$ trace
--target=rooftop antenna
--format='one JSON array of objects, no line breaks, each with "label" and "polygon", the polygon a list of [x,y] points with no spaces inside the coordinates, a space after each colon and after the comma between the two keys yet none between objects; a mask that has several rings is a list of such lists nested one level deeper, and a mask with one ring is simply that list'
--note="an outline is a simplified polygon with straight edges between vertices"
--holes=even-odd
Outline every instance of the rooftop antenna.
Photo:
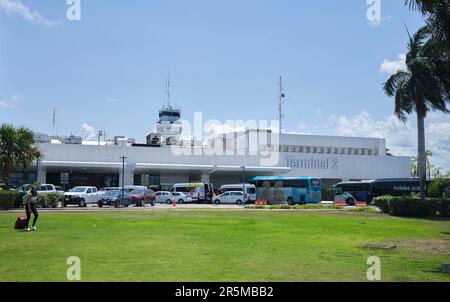
[{"label": "rooftop antenna", "polygon": [[53,134],[56,135],[55,131],[56,127],[56,110],[57,109],[53,108],[52,116],[52,120]]},{"label": "rooftop antenna", "polygon": [[166,87],[167,104],[167,107],[170,108],[170,87],[171,81],[170,77],[171,75],[169,71],[168,76]]},{"label": "rooftop antenna", "polygon": [[283,106],[285,96],[284,89],[282,81],[282,76],[280,76],[279,81],[279,97],[278,112],[279,128],[279,132],[281,135],[282,129],[282,122],[284,115],[282,109],[282,104]]}]

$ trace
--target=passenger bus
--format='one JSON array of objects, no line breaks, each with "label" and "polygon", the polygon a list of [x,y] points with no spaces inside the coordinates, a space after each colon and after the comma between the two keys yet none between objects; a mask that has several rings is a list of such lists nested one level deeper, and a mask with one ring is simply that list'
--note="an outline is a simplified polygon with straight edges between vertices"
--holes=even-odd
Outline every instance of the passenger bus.
[{"label": "passenger bus", "polygon": [[172,186],[170,192],[180,192],[185,194],[192,198],[192,202],[211,202],[212,195],[213,191],[213,187],[212,184],[198,183],[179,183]]},{"label": "passenger bus", "polygon": [[[286,202],[291,205],[295,204],[318,203],[322,202],[322,182],[320,178],[310,177],[293,177],[271,176],[254,177],[249,183],[255,185],[256,189],[256,198],[261,199],[268,198],[263,195],[269,194],[270,202]],[[277,197],[274,195],[278,194],[275,189],[279,185],[281,188],[281,196]],[[266,184],[270,184],[270,192],[267,192],[266,188]],[[276,199],[283,199],[281,200],[274,200]]]},{"label": "passenger bus", "polygon": [[[218,190],[220,194],[231,191],[243,191],[243,184],[226,184],[221,186]],[[251,184],[245,184],[245,192],[247,195],[249,204],[255,201],[256,201],[256,189],[255,185]]]},{"label": "passenger bus", "polygon": [[[335,194],[334,201],[344,201],[349,205],[353,205],[357,202],[365,202],[370,205],[375,197],[386,195],[399,196],[409,195],[412,193],[420,193],[420,183],[419,179],[380,179],[378,180],[355,181],[347,182],[341,182],[334,186]],[[426,191],[432,180],[426,180]]]}]

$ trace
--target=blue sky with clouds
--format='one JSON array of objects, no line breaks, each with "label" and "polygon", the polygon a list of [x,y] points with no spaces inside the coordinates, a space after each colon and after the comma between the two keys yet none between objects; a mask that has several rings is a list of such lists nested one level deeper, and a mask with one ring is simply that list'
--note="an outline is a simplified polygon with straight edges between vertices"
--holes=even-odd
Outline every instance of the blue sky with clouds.
[{"label": "blue sky with clouds", "polygon": [[[416,146],[414,116],[406,126],[392,118],[393,101],[384,95],[381,88],[389,73],[402,65],[401,54],[405,53],[407,38],[405,24],[413,32],[423,23],[422,16],[405,8],[402,1],[381,0],[382,23],[373,25],[367,20],[367,0],[336,1],[332,0],[301,1],[293,0],[217,0],[213,1],[199,0],[184,1],[166,0],[137,1],[81,0],[81,21],[68,21],[66,17],[66,0],[0,0],[0,121],[27,126],[37,131],[52,132],[51,114],[54,107],[58,113],[58,134],[82,134],[82,125],[86,124],[95,129],[105,129],[109,134],[132,136],[143,142],[156,120],[157,112],[165,101],[165,82],[170,69],[172,81],[172,103],[182,107],[185,120],[192,120],[194,111],[202,111],[205,119],[216,119],[220,121],[242,119],[271,120],[277,117],[277,82],[280,75],[285,79],[286,95],[284,129],[288,131],[321,134],[356,135],[386,137],[388,146],[398,155],[414,155]],[[436,150],[434,163],[450,171],[450,122],[448,117],[434,113],[427,122],[429,149]]]}]

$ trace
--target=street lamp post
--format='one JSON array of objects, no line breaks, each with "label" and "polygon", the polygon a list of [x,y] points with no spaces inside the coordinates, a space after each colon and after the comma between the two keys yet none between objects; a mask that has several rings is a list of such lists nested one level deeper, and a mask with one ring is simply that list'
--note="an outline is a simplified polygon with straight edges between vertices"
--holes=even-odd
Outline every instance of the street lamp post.
[{"label": "street lamp post", "polygon": [[242,174],[243,172],[242,176],[243,190],[244,203],[245,203],[246,189],[245,173],[245,165],[243,165],[242,168]]},{"label": "street lamp post", "polygon": [[122,160],[122,176],[121,193],[121,204],[123,204],[124,196],[124,186],[125,170],[125,159],[128,157],[123,156],[119,158],[123,159]]}]

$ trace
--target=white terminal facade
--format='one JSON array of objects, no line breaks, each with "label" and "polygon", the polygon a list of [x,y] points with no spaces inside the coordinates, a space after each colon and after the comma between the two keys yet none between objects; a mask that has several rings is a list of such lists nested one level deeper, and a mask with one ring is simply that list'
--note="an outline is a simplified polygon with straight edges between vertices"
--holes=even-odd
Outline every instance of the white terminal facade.
[{"label": "white terminal facade", "polygon": [[[40,143],[39,146],[45,156],[36,164],[37,182],[50,183],[68,188],[79,185],[110,186],[118,186],[122,184],[122,177],[125,185],[160,185],[163,189],[171,187],[174,183],[195,182],[213,183],[216,188],[223,184],[240,183],[243,178],[249,179],[255,176],[278,175],[293,177],[310,176],[322,178],[326,187],[341,181],[388,178],[410,178],[410,157],[387,156],[385,139],[274,133],[269,130],[253,130],[224,134],[203,144],[182,141],[177,138],[173,128],[168,129],[172,123],[179,129],[177,110],[169,108],[169,113],[164,109],[160,111],[160,119],[157,124],[158,132],[150,134],[147,138],[147,144],[130,144],[100,145]],[[169,135],[161,134],[164,125]],[[168,113],[173,119],[164,120]],[[126,156],[124,167],[121,157]]]},{"label": "white terminal facade", "polygon": [[[99,187],[112,186],[120,186],[123,180],[125,185],[133,185],[161,186],[164,190],[176,183],[195,182],[213,183],[216,189],[223,184],[239,183],[256,176],[279,175],[292,177],[309,176],[322,178],[326,188],[340,181],[387,178],[410,178],[410,157],[387,156],[385,139],[273,133],[269,130],[253,130],[224,134],[205,143],[181,140],[180,110],[167,106],[159,111],[159,119],[155,127],[155,132],[148,135],[146,144],[133,144],[135,140],[116,136],[115,143],[98,145],[88,145],[81,143],[80,138],[69,136],[57,141],[49,139],[43,134],[36,134],[43,156],[28,173],[16,173],[16,184],[27,183],[34,178],[41,183],[50,183],[68,188],[80,185],[91,185]],[[126,157],[124,166],[121,158]]]}]

